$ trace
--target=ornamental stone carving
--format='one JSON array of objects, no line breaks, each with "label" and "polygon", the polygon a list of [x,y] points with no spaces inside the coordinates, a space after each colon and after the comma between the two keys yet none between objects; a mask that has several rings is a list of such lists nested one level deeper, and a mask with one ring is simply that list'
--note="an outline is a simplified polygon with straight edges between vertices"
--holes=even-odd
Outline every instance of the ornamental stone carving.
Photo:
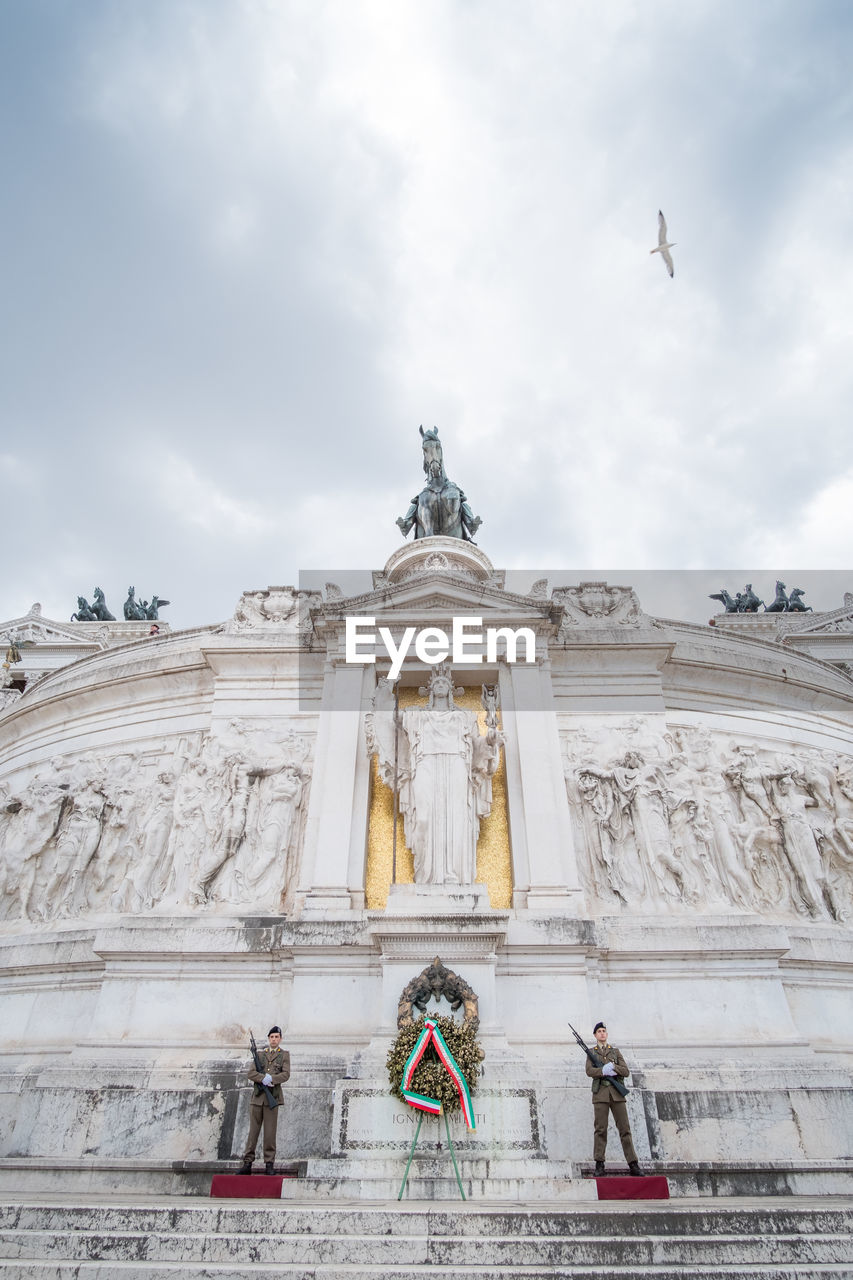
[{"label": "ornamental stone carving", "polygon": [[0,709],[4,709],[18,700],[22,695],[22,691],[14,686],[9,663],[5,662],[0,665]]},{"label": "ornamental stone carving", "polygon": [[413,1024],[416,1019],[415,1008],[421,1015],[426,1012],[429,1002],[434,999],[438,1002],[443,998],[450,1003],[452,1011],[464,1010],[463,1022],[476,1034],[479,1026],[478,997],[468,983],[453,971],[447,969],[438,955],[433,962],[407,984],[402,993],[398,1004],[397,1029]]},{"label": "ornamental stone carving", "polygon": [[232,622],[226,630],[232,631],[251,630],[261,628],[278,628],[296,617],[298,605],[298,593],[292,586],[244,592],[237,604]]},{"label": "ornamental stone carving", "polygon": [[280,911],[289,899],[297,869],[310,772],[310,743],[289,731],[284,734],[233,720],[222,732],[182,746],[173,756],[150,763],[137,751],[111,756],[86,754],[74,760],[54,759],[17,794],[0,790],[0,850],[4,872],[0,884],[0,919],[45,921],[59,918],[131,912],[190,910],[222,911],[235,907]]},{"label": "ornamental stone carving", "polygon": [[610,586],[605,582],[584,582],[576,586],[554,588],[551,598],[565,609],[561,630],[577,626],[640,626],[643,617],[639,599],[631,587]]},{"label": "ornamental stone carving", "polygon": [[697,912],[755,911],[761,914],[843,921],[853,914],[853,758],[805,748],[779,752],[750,742],[721,743],[705,729],[679,729],[614,756],[611,747],[625,739],[626,726],[619,726],[592,743],[588,733],[570,740],[567,747],[567,786],[586,859],[585,875],[590,894],[609,910]]}]

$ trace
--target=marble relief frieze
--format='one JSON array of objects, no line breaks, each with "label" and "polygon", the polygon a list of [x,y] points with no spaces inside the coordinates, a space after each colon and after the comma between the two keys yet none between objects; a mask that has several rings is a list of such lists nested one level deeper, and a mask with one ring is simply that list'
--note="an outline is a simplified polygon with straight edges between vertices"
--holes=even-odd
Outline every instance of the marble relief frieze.
[{"label": "marble relief frieze", "polygon": [[655,728],[638,718],[611,728],[569,730],[563,738],[567,789],[582,857],[586,889],[601,911],[723,913],[738,911],[822,921],[846,921],[853,915],[853,756],[810,747],[735,741],[702,727]]},{"label": "marble relief frieze", "polygon": [[184,737],[171,755],[152,760],[140,750],[111,754],[93,753],[51,759],[27,784],[14,789],[0,782],[0,920],[38,922],[106,914],[200,909],[227,912],[229,908],[281,910],[290,897],[297,872],[311,773],[311,744],[300,736],[232,719],[223,730]]}]

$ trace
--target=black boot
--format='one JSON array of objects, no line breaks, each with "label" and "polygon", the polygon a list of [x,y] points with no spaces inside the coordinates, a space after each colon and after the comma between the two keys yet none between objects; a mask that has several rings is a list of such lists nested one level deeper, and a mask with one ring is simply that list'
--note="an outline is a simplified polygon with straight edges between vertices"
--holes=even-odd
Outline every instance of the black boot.
[{"label": "black boot", "polygon": [[274,1175],[274,1162],[266,1162],[265,1167],[265,1175]]},{"label": "black boot", "polygon": [[244,1163],[238,1171],[240,1175],[252,1175],[252,1163],[253,1162],[249,1161]]},{"label": "black boot", "polygon": [[630,1175],[636,1177],[644,1176],[636,1160],[631,1162],[628,1165]]},{"label": "black boot", "polygon": [[596,1160],[595,1162],[594,1177],[604,1176],[605,1172],[605,1162],[602,1160]]}]

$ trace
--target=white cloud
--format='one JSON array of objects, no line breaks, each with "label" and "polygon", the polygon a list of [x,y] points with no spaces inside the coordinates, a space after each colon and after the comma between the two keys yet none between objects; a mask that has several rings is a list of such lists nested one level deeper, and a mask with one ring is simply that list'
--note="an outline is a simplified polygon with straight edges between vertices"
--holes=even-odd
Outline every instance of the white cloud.
[{"label": "white cloud", "polygon": [[[30,571],[70,525],[81,549],[129,562],[138,512],[120,507],[130,468],[110,448],[119,437],[134,460],[172,451],[175,466],[145,472],[177,588],[203,618],[201,549],[233,576],[262,573],[276,546],[274,576],[294,577],[300,563],[381,562],[398,544],[393,522],[421,479],[418,422],[440,426],[448,467],[484,520],[479,543],[498,563],[610,562],[673,566],[801,559],[795,540],[838,563],[837,536],[817,537],[835,485],[853,466],[848,420],[853,272],[853,98],[848,73],[853,21],[834,6],[702,4],[622,0],[598,7],[508,0],[292,1],[134,0],[69,10],[59,34],[54,97],[40,96],[43,67],[24,68],[16,109],[27,181],[10,176],[25,255],[9,294],[17,319],[4,387],[9,420],[33,423],[15,456],[37,476],[43,505]],[[662,206],[676,244],[674,281],[650,255]],[[113,504],[128,531],[106,549],[98,528]]]},{"label": "white cloud", "polygon": [[847,473],[830,481],[811,498],[788,526],[770,536],[764,533],[757,536],[748,551],[757,563],[793,563],[809,568],[850,569],[853,543],[853,467]]},{"label": "white cloud", "polygon": [[262,510],[258,503],[240,496],[232,496],[218,483],[204,474],[189,461],[175,454],[166,456],[164,467],[159,467],[154,503],[166,509],[176,521],[202,530],[206,534],[220,536],[225,532],[230,539],[246,541],[269,535],[276,530],[276,521]]}]

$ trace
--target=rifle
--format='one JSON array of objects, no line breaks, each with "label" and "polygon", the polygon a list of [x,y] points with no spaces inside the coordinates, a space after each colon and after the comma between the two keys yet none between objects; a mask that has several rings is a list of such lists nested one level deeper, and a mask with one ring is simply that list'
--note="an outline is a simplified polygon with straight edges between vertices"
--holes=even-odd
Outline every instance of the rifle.
[{"label": "rifle", "polygon": [[[598,1058],[594,1052],[590,1050],[578,1032],[568,1023],[569,1026],[578,1044],[584,1051],[594,1066],[601,1068],[604,1064],[602,1060]],[[623,1098],[627,1096],[630,1090],[617,1076],[602,1077],[615,1088],[621,1094]]]},{"label": "rifle", "polygon": [[[264,1068],[262,1068],[256,1043],[253,1035],[250,1029],[250,1048],[254,1063],[255,1069],[258,1073],[267,1074]],[[277,1107],[279,1104],[275,1098],[269,1086],[254,1082],[258,1088],[262,1089],[266,1097],[266,1103],[271,1109]]]}]

